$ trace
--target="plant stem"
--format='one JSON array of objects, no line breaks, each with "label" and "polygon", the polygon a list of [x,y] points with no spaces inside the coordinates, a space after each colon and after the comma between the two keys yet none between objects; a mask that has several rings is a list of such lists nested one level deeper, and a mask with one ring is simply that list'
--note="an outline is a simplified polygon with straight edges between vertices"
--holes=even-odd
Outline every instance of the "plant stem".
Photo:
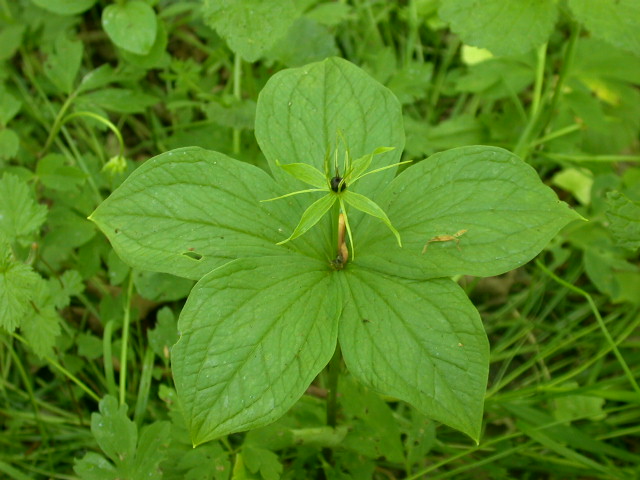
[{"label": "plant stem", "polygon": [[327,424],[333,428],[337,427],[337,413],[338,409],[337,402],[337,398],[338,380],[341,368],[342,356],[339,344],[337,344],[334,354],[328,365],[328,370],[327,399]]},{"label": "plant stem", "polygon": [[133,287],[133,271],[131,271],[129,275],[129,281],[126,293],[123,322],[122,343],[120,359],[119,399],[121,405],[125,404],[126,385],[127,373],[127,356],[130,320],[130,309]]},{"label": "plant stem", "polygon": [[[233,94],[237,101],[241,101],[241,91],[242,69],[242,60],[239,54],[236,54],[234,58],[233,86]],[[233,151],[236,155],[240,153],[240,140],[241,130],[236,127],[233,130]]]}]

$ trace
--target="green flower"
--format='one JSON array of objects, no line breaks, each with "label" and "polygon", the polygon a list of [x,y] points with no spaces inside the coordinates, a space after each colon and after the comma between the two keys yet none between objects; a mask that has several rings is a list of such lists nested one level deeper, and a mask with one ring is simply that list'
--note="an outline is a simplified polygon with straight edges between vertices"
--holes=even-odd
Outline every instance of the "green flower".
[{"label": "green flower", "polygon": [[379,147],[372,152],[353,161],[348,147],[344,151],[344,175],[340,174],[338,162],[338,148],[336,145],[332,172],[329,152],[325,155],[324,164],[324,173],[309,164],[304,163],[276,164],[289,174],[314,188],[292,192],[282,196],[262,201],[272,201],[304,193],[315,192],[327,192],[327,194],[310,205],[302,215],[298,224],[291,235],[286,239],[276,244],[280,245],[290,241],[302,235],[318,223],[337,201],[344,219],[353,257],[355,257],[352,232],[348,221],[347,205],[367,214],[380,219],[391,231],[395,235],[399,246],[402,246],[400,234],[393,226],[385,212],[374,202],[367,197],[357,193],[352,190],[357,181],[368,175],[411,162],[407,161],[397,163],[368,171],[375,156],[391,151],[394,147]]}]

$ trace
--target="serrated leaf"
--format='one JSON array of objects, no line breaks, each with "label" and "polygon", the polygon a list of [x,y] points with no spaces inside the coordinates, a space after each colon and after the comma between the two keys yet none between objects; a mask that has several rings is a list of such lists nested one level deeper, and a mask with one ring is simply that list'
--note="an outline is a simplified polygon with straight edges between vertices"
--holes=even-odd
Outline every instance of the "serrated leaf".
[{"label": "serrated leaf", "polygon": [[118,466],[133,460],[135,454],[138,435],[136,426],[127,416],[127,405],[119,405],[115,397],[107,395],[100,401],[99,408],[99,413],[93,413],[91,416],[91,431],[103,452]]},{"label": "serrated leaf", "polygon": [[[165,153],[147,161],[140,167],[98,207],[90,217],[108,237],[117,253],[124,261],[138,269],[163,272],[196,280],[217,267],[235,258],[246,256],[268,256],[286,254],[286,248],[275,244],[293,230],[297,219],[292,216],[288,201],[260,202],[282,194],[275,182],[263,171],[254,166],[231,159],[222,154],[197,148],[184,148]],[[313,241],[313,236],[306,235],[289,248],[297,248],[307,252],[322,251],[323,246]]]},{"label": "serrated leaf", "polygon": [[32,0],[33,3],[46,10],[61,15],[75,15],[84,12],[93,6],[97,0]]},{"label": "serrated leaf", "polygon": [[5,172],[0,180],[0,239],[4,238],[10,242],[16,241],[24,246],[29,243],[46,218],[47,212],[46,206],[37,204],[34,199],[26,184],[16,176]]},{"label": "serrated leaf", "polygon": [[511,55],[525,52],[541,45],[547,41],[555,24],[557,15],[557,6],[555,0],[443,0],[439,10],[440,17],[451,24],[451,28],[466,44],[487,49],[498,55]]},{"label": "serrated leaf", "polygon": [[617,244],[625,248],[636,249],[640,248],[640,202],[634,201],[620,192],[609,192],[607,195],[607,202],[609,207],[606,214],[610,222],[609,228],[613,234]]},{"label": "serrated leaf", "polygon": [[354,263],[344,270],[344,309],[340,324],[339,339],[345,361],[349,370],[357,379],[380,393],[406,401],[431,418],[462,431],[475,440],[479,439],[489,361],[489,344],[478,313],[460,287],[449,279],[437,279],[421,282],[390,276],[359,268]]},{"label": "serrated leaf", "polygon": [[[12,332],[30,312],[32,308],[30,302],[32,298],[32,292],[40,278],[29,266],[10,260],[6,260],[0,266],[0,326],[9,332]],[[7,256],[5,252],[1,252],[3,256]],[[0,247],[7,247],[0,244]]]},{"label": "serrated leaf", "polygon": [[328,263],[291,253],[288,257],[254,258],[240,259],[227,264],[204,276],[195,286],[181,314],[179,322],[180,339],[172,350],[172,365],[175,383],[194,446],[226,434],[266,425],[284,414],[302,395],[312,380],[328,362],[335,349],[339,306]]},{"label": "serrated leaf", "polygon": [[31,293],[33,297],[32,304],[32,308],[28,309],[29,314],[23,318],[20,327],[22,333],[35,354],[41,358],[52,355],[56,339],[60,333],[60,323],[61,319],[55,308],[53,301],[49,295],[49,290],[47,282],[39,278],[34,291]]},{"label": "serrated leaf", "polygon": [[135,0],[124,3],[117,3],[109,5],[102,12],[102,26],[107,34],[116,46],[132,53],[140,55],[147,55],[153,47],[157,31],[157,20],[153,8],[147,3]]},{"label": "serrated leaf", "polygon": [[73,468],[75,473],[79,475],[82,480],[116,480],[118,477],[118,471],[110,462],[101,455],[94,452],[89,452],[81,459],[75,459]]},{"label": "serrated leaf", "polygon": [[[512,153],[496,147],[473,146],[453,149],[436,154],[402,172],[376,200],[402,236],[403,248],[398,248],[380,228],[367,219],[360,232],[355,233],[362,243],[358,247],[358,263],[388,274],[417,279],[433,278],[463,274],[482,276],[498,275],[524,264],[538,254],[560,229],[568,223],[582,217],[558,199],[555,193],[541,182],[535,170]],[[437,237],[455,237],[445,241],[433,241]],[[424,248],[430,240],[427,250],[423,253]]]},{"label": "serrated leaf", "polygon": [[282,0],[275,2],[264,0],[205,0],[202,10],[206,23],[217,31],[220,36],[226,40],[231,50],[237,53],[246,61],[253,62],[257,60],[281,38],[285,35],[299,14],[295,4],[292,0]]},{"label": "serrated leaf", "polygon": [[83,48],[83,43],[78,40],[73,40],[64,35],[58,35],[52,49],[47,54],[47,58],[44,64],[44,71],[46,75],[53,84],[68,96],[73,90],[75,78],[79,70],[82,58]]},{"label": "serrated leaf", "polygon": [[635,0],[569,0],[568,5],[572,12],[578,20],[585,25],[592,35],[628,52],[635,54],[636,56],[640,55],[640,4]]},{"label": "serrated leaf", "polygon": [[160,463],[164,460],[167,448],[171,440],[171,423],[167,421],[159,421],[142,428],[137,447],[135,457],[135,461],[129,468],[130,474],[129,478],[136,478],[154,480],[158,480],[163,478],[162,470],[160,468]]},{"label": "serrated leaf", "polygon": [[[369,154],[380,146],[396,147],[394,151],[380,157],[380,168],[398,162],[404,145],[404,137],[400,104],[390,91],[353,64],[338,58],[331,58],[299,68],[281,71],[272,77],[260,93],[256,114],[256,138],[271,167],[274,177],[285,184],[291,184],[290,179],[276,166],[276,160],[283,164],[298,163],[301,159],[323,172],[325,153],[335,147],[337,133],[342,132],[354,159]],[[357,192],[369,196],[379,189],[395,175],[393,168],[385,172],[368,176],[357,183]]]}]

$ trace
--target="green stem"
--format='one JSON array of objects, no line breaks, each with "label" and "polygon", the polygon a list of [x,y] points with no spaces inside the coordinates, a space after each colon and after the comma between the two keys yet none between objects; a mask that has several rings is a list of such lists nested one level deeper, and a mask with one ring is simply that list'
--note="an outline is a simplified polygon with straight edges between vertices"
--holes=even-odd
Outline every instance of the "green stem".
[{"label": "green stem", "polygon": [[566,281],[559,277],[540,262],[536,260],[536,265],[546,274],[552,278],[552,279],[566,288],[584,297],[587,301],[605,338],[621,366],[627,377],[629,382],[635,391],[640,395],[640,387],[636,381],[634,376],[612,337],[598,310],[592,297],[585,291]]},{"label": "green stem", "polygon": [[103,333],[103,359],[105,378],[107,389],[110,395],[117,396],[117,391],[113,368],[112,343],[112,337],[114,321],[110,319],[105,326]]},{"label": "green stem", "polygon": [[123,324],[122,341],[120,360],[120,369],[119,394],[120,403],[121,405],[125,404],[126,396],[125,398],[126,391],[127,369],[127,356],[129,336],[130,320],[130,310],[133,287],[133,271],[131,271],[129,275],[129,280],[126,293]]},{"label": "green stem", "polygon": [[338,410],[337,399],[338,380],[340,372],[342,357],[340,347],[337,343],[334,354],[328,366],[327,400],[327,425],[328,425],[334,428],[337,426],[337,414]]},{"label": "green stem", "polygon": [[[242,95],[241,91],[242,69],[242,60],[239,54],[236,53],[234,60],[233,85],[233,94],[237,101],[241,101],[241,97]],[[233,128],[233,151],[236,155],[240,153],[240,149],[241,131],[239,128]]]}]

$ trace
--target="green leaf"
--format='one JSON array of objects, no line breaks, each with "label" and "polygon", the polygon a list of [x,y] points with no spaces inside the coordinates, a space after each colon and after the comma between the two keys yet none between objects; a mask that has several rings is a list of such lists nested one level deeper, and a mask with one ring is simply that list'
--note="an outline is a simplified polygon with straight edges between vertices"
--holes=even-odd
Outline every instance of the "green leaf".
[{"label": "green leaf", "polygon": [[159,99],[151,95],[127,89],[115,88],[105,88],[100,90],[87,93],[77,98],[78,105],[87,104],[94,105],[107,110],[122,113],[142,113],[148,108],[158,103]]},{"label": "green leaf", "polygon": [[10,242],[16,241],[23,245],[27,245],[33,238],[47,217],[47,206],[37,204],[34,199],[26,184],[16,176],[5,172],[0,180],[0,239],[4,238]]},{"label": "green leaf", "polygon": [[164,22],[157,20],[157,33],[153,44],[148,53],[141,55],[133,53],[123,49],[120,51],[122,58],[131,64],[146,69],[167,67],[171,61],[166,49],[168,42],[168,36]]},{"label": "green leaf", "polygon": [[59,35],[56,39],[52,49],[47,52],[47,58],[44,65],[44,71],[49,80],[59,89],[67,95],[71,94],[74,88],[74,81],[78,73],[81,63],[83,51],[83,43],[78,40],[73,40],[64,35]]},{"label": "green leaf", "polygon": [[17,134],[14,130],[7,128],[3,129],[0,129],[0,160],[7,160],[13,158],[17,156],[20,145],[20,140]]},{"label": "green leaf", "polygon": [[636,249],[640,248],[640,202],[634,201],[622,193],[618,192],[609,192],[607,195],[607,202],[609,207],[606,214],[610,222],[609,228],[614,236],[618,245],[625,248]]},{"label": "green leaf", "polygon": [[[2,45],[2,49],[0,51],[0,62],[11,58],[19,48],[22,42],[22,37],[26,26],[19,24],[9,25],[3,24],[3,28],[0,32],[0,45]],[[0,108],[0,112],[2,112],[2,108]]]},{"label": "green leaf", "polygon": [[285,35],[299,14],[294,1],[290,0],[282,0],[275,2],[264,0],[205,0],[202,10],[206,23],[217,31],[220,36],[226,40],[231,50],[238,54],[247,61],[252,62],[256,61],[280,39]]},{"label": "green leaf", "polygon": [[[22,105],[22,102],[6,89],[5,85],[0,85],[0,127],[6,126],[11,119],[19,112]],[[0,37],[0,45],[2,41]]]},{"label": "green leaf", "polygon": [[236,260],[217,269],[202,278],[195,286],[180,316],[179,325],[181,336],[171,353],[174,378],[193,444],[197,445],[223,435],[266,425],[283,415],[302,395],[313,379],[328,362],[335,349],[340,306],[328,263],[293,254],[285,257],[250,258]]},{"label": "green leaf", "polygon": [[[568,223],[582,217],[558,199],[554,192],[541,182],[535,170],[512,153],[496,147],[474,146],[453,149],[436,154],[404,171],[375,199],[402,236],[403,248],[399,248],[391,242],[388,235],[369,219],[354,234],[360,241],[358,263],[385,273],[417,279],[433,278],[463,274],[482,276],[498,275],[524,264],[540,252],[557,232]],[[429,243],[427,251],[422,253],[426,244],[437,237],[447,236],[452,237],[457,234],[459,238]]]},{"label": "green leaf", "polygon": [[156,38],[157,26],[157,20],[154,10],[149,4],[142,1],[129,1],[108,5],[102,12],[102,26],[107,34],[116,46],[132,53],[140,55],[147,55],[153,47]]},{"label": "green leaf", "polygon": [[55,308],[55,302],[50,293],[48,283],[41,278],[39,278],[30,294],[30,300],[27,309],[27,315],[22,319],[20,327],[22,333],[35,354],[41,358],[52,355],[56,339],[60,333],[60,325],[61,319]]},{"label": "green leaf", "polygon": [[66,165],[66,160],[63,155],[52,153],[40,159],[36,169],[36,174],[44,186],[55,190],[64,191],[77,190],[79,186],[83,184],[87,177],[86,173],[76,167]]},{"label": "green leaf", "polygon": [[13,261],[10,257],[10,252],[7,244],[0,243],[0,282],[0,326],[9,332],[13,332],[21,324],[23,319],[29,314],[32,308],[29,302],[32,298],[32,293],[36,285],[40,278],[30,267],[21,263]]},{"label": "green leaf", "polygon": [[76,15],[85,11],[92,7],[96,2],[98,0],[32,0],[33,3],[42,8],[58,15],[68,15],[66,16]]},{"label": "green leaf", "polygon": [[396,238],[400,247],[402,247],[402,244],[400,236],[397,230],[392,225],[384,211],[374,202],[365,196],[349,191],[342,192],[342,198],[346,203],[354,208],[374,217],[379,218],[389,228]]},{"label": "green leaf", "polygon": [[110,462],[101,455],[94,452],[89,452],[81,459],[74,459],[74,472],[79,475],[82,480],[114,480],[118,479],[118,471]]},{"label": "green leaf", "polygon": [[187,279],[181,278],[165,273],[139,271],[135,273],[134,282],[137,292],[144,298],[152,301],[165,302],[175,301],[187,297],[193,285],[193,281]]},{"label": "green leaf", "polygon": [[148,334],[149,344],[155,354],[161,359],[168,361],[170,348],[175,344],[178,339],[177,323],[172,311],[169,307],[164,307],[157,312],[157,321],[154,329],[148,330]]},{"label": "green leaf", "polygon": [[[124,261],[138,269],[163,272],[196,280],[220,265],[238,257],[284,255],[288,248],[275,245],[288,232],[293,231],[296,219],[292,215],[289,201],[260,202],[282,194],[275,182],[263,171],[252,165],[231,159],[222,154],[195,148],[185,148],[168,152],[149,160],[136,170],[96,210],[90,217],[108,237],[113,247]],[[307,235],[290,247],[306,252],[323,252],[325,246],[314,240],[313,235]]]},{"label": "green leaf", "polygon": [[489,361],[489,344],[479,315],[461,288],[449,279],[437,279],[421,282],[380,274],[351,264],[344,271],[344,310],[340,322],[339,339],[345,361],[349,370],[357,379],[380,393],[409,402],[424,414],[461,431],[478,441],[480,432]]},{"label": "green leaf", "polygon": [[276,60],[289,67],[297,67],[329,57],[339,55],[339,51],[337,47],[334,35],[330,32],[328,28],[309,18],[299,17],[289,29],[286,35],[277,42],[272,49],[268,52],[267,56]]},{"label": "green leaf", "polygon": [[285,240],[278,242],[278,245],[283,244],[300,236],[305,233],[320,221],[320,220],[336,202],[338,198],[336,195],[331,194],[327,194],[314,202],[308,207],[302,215],[298,224],[292,234]]},{"label": "green leaf", "polygon": [[552,32],[557,16],[557,6],[555,0],[443,0],[439,12],[440,17],[451,24],[451,28],[466,44],[487,49],[498,55],[511,55],[526,52],[545,43]]},{"label": "green leaf", "polygon": [[328,189],[327,179],[321,171],[311,165],[304,163],[281,164],[276,161],[278,166],[294,177],[308,184],[320,189]]},{"label": "green leaf", "polygon": [[593,37],[601,39],[615,46],[638,56],[640,52],[640,4],[635,0],[569,0],[568,5],[575,17],[588,28]]},{"label": "green leaf", "polygon": [[242,452],[244,463],[251,473],[258,474],[265,480],[280,480],[283,469],[283,467],[275,453],[269,450],[250,445],[243,446]]},{"label": "green leaf", "polygon": [[130,474],[125,478],[140,479],[159,480],[163,478],[163,474],[159,464],[165,459],[165,453],[170,442],[171,423],[167,421],[159,421],[142,428],[137,446],[135,457],[135,461],[129,468]]},{"label": "green leaf", "polygon": [[[343,59],[332,58],[299,68],[281,71],[272,77],[260,93],[256,114],[256,138],[271,167],[274,177],[286,185],[292,183],[276,164],[276,160],[284,164],[298,163],[301,159],[323,172],[325,153],[335,148],[337,133],[341,131],[354,158],[369,154],[380,146],[396,147],[394,151],[379,157],[381,167],[398,162],[404,145],[404,137],[400,104],[390,91],[354,65]],[[367,177],[358,182],[358,192],[368,196],[381,188],[395,175],[395,167],[385,172]]]},{"label": "green leaf", "polygon": [[135,454],[138,435],[136,426],[127,416],[127,405],[119,405],[115,397],[107,395],[100,401],[99,408],[99,413],[93,413],[91,416],[91,431],[101,449],[117,466],[127,462],[132,461]]}]

